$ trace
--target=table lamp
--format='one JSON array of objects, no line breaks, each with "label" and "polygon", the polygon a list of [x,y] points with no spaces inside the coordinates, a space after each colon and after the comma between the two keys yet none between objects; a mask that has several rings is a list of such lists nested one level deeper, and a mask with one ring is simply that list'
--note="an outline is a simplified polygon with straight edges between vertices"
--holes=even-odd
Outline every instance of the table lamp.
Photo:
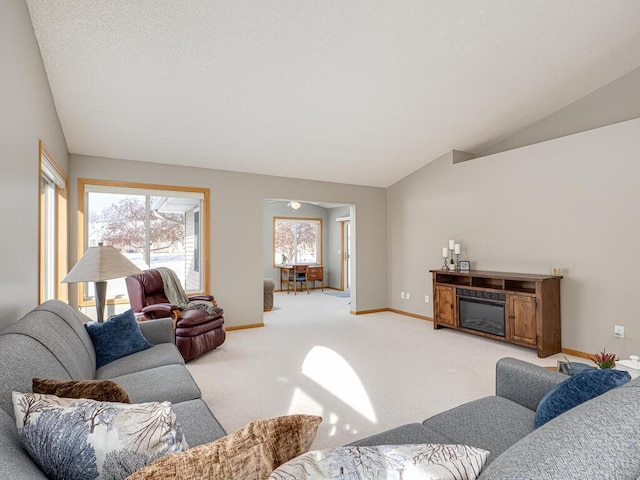
[{"label": "table lamp", "polygon": [[90,247],[62,281],[64,283],[91,282],[95,282],[96,303],[97,317],[98,322],[103,322],[106,297],[107,284],[107,280],[143,273],[140,269],[115,248],[112,246],[105,246],[101,243],[96,247]]}]

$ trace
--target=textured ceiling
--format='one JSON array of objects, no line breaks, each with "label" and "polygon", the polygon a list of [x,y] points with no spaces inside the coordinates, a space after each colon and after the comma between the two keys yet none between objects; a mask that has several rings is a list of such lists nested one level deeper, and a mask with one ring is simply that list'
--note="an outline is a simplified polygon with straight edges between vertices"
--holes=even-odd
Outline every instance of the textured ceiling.
[{"label": "textured ceiling", "polygon": [[429,0],[277,0],[253,1],[177,0],[27,0],[58,114],[71,153],[386,187],[452,149],[477,152],[640,66],[640,0],[521,0]]}]

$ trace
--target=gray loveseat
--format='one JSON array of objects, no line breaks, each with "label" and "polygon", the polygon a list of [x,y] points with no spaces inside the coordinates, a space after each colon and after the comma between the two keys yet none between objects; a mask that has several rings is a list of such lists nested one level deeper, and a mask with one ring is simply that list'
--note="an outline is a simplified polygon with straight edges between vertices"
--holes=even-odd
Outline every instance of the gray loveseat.
[{"label": "gray loveseat", "polygon": [[479,480],[570,479],[581,480],[640,479],[640,377],[564,413],[537,429],[533,428],[535,411],[540,400],[552,387],[569,377],[513,358],[503,358],[496,365],[496,395],[473,401],[434,416],[421,423],[409,424],[358,441],[353,445],[373,445],[415,443],[454,443],[475,446],[490,451],[490,455],[480,476]]},{"label": "gray loveseat", "polygon": [[201,392],[185,366],[183,358],[175,346],[171,319],[148,320],[140,324],[143,334],[154,346],[149,349],[118,359],[96,370],[95,350],[82,322],[87,319],[62,301],[47,301],[0,333],[0,479],[42,479],[46,478],[23,449],[17,435],[11,397],[11,391],[30,392],[33,377],[67,380],[110,379],[122,386],[129,396],[132,403],[156,401],[170,401],[190,447],[209,442],[227,434],[201,398]]}]

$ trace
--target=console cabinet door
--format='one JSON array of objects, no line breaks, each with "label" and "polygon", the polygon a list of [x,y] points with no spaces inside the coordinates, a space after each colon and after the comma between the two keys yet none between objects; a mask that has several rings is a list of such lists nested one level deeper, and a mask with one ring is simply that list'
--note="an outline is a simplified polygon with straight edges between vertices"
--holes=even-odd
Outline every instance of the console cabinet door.
[{"label": "console cabinet door", "polygon": [[536,345],[536,298],[531,296],[519,295],[508,295],[509,320],[511,329],[511,339],[529,344]]},{"label": "console cabinet door", "polygon": [[435,316],[436,323],[444,325],[456,326],[454,311],[455,303],[455,292],[453,287],[441,286],[436,286],[435,293],[435,305],[436,309]]}]

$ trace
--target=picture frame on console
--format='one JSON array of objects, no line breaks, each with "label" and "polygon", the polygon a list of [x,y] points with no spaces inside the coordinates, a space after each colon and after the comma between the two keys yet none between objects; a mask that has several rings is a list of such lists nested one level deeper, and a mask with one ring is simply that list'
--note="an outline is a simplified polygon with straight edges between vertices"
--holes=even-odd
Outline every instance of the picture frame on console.
[{"label": "picture frame on console", "polygon": [[464,260],[460,260],[459,263],[459,270],[462,272],[469,272],[470,270],[470,261]]}]

